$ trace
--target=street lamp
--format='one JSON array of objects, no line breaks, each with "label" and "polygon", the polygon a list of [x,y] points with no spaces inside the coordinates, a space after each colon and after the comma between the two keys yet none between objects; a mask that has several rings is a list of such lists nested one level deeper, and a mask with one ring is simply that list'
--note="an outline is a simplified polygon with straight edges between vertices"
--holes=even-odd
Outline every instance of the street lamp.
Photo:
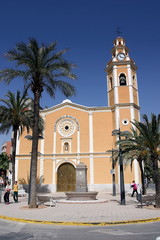
[{"label": "street lamp", "polygon": [[[30,172],[29,185],[28,198],[28,206],[30,204],[30,200],[31,190],[31,173],[32,169],[31,168],[31,163],[30,165]],[[26,135],[25,138],[28,140],[32,141],[33,139],[34,138],[30,135]],[[39,135],[38,137],[38,141],[39,140],[45,139],[43,137]],[[42,154],[39,152],[37,152],[38,156],[39,156]]]},{"label": "street lamp", "polygon": [[112,176],[112,195],[115,196],[116,196],[116,191],[115,176],[115,161],[113,155],[113,154],[119,150],[116,149],[111,149],[113,150],[109,150],[105,152],[110,153],[112,154],[111,158],[112,156],[112,168],[111,172]]},{"label": "street lamp", "polygon": [[[121,197],[120,199],[120,203],[121,205],[125,205],[125,192],[124,177],[123,164],[122,153],[122,149],[120,143],[119,146],[119,157],[120,173],[120,197]],[[112,131],[112,136],[118,136],[119,140],[121,140],[121,136],[125,136],[125,137],[129,135],[131,133],[128,131],[122,131],[121,133],[120,129],[116,129]]]}]

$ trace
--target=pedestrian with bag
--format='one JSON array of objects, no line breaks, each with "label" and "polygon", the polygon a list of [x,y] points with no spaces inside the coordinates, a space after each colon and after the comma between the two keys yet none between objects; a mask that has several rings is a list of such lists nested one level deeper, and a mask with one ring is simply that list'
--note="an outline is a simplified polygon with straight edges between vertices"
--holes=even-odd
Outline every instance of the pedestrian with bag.
[{"label": "pedestrian with bag", "polygon": [[5,188],[4,201],[6,204],[9,204],[9,197],[11,189],[10,183],[8,181]]},{"label": "pedestrian with bag", "polygon": [[0,177],[0,188],[2,189],[4,186],[4,182],[2,177]]}]

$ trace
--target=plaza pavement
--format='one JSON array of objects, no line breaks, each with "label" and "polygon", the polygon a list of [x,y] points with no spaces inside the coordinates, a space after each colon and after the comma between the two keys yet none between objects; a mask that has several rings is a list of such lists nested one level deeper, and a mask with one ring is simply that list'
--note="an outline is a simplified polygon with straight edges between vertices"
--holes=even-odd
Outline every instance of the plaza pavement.
[{"label": "plaza pavement", "polygon": [[34,222],[56,224],[67,224],[72,225],[85,224],[87,225],[92,224],[103,225],[112,224],[135,223],[153,221],[160,221],[160,209],[154,209],[153,207],[149,207],[137,208],[136,198],[131,198],[130,195],[126,195],[126,205],[119,205],[120,195],[114,196],[107,193],[99,193],[95,202],[85,203],[77,202],[79,203],[67,202],[65,199],[65,193],[53,193],[54,198],[57,202],[57,207],[40,207],[36,209],[29,209],[27,206],[27,197],[19,197],[19,202],[15,204],[11,196],[10,199],[10,204],[6,205],[3,201],[0,204],[0,218],[3,219],[18,221]]}]

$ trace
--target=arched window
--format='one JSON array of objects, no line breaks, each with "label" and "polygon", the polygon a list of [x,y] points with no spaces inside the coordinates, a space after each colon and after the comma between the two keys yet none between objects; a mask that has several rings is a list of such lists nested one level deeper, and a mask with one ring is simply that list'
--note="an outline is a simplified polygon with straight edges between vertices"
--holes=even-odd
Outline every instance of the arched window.
[{"label": "arched window", "polygon": [[125,86],[126,84],[126,78],[125,74],[121,73],[119,77],[119,80],[120,86]]},{"label": "arched window", "polygon": [[110,87],[112,90],[113,85],[113,81],[111,76],[110,78]]},{"label": "arched window", "polygon": [[133,81],[133,85],[135,88],[135,76],[134,75],[132,77]]},{"label": "arched window", "polygon": [[64,144],[64,152],[68,152],[69,150],[69,144],[70,143],[66,142]]}]

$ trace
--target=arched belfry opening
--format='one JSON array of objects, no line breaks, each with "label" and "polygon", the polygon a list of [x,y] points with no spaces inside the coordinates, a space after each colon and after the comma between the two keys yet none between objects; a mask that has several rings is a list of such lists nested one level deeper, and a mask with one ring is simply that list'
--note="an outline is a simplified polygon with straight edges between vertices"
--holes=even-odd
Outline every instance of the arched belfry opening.
[{"label": "arched belfry opening", "polygon": [[126,75],[123,73],[121,73],[119,77],[119,85],[122,86],[126,86],[127,85],[126,80]]},{"label": "arched belfry opening", "polygon": [[66,192],[75,191],[76,187],[76,170],[74,166],[70,163],[66,162],[68,163],[64,163],[60,165],[57,171],[57,191],[60,192]]},{"label": "arched belfry opening", "polygon": [[111,76],[109,80],[111,81],[109,81],[110,83],[110,89],[114,88],[113,87],[113,80]]}]

